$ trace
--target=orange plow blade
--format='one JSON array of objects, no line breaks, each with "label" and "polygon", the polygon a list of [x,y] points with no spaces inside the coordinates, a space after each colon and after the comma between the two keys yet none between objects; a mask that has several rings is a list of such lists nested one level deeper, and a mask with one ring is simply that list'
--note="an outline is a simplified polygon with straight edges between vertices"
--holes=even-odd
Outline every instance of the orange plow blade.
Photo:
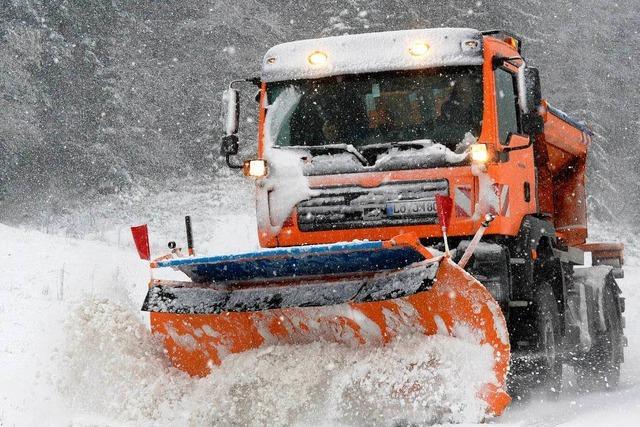
[{"label": "orange plow blade", "polygon": [[[221,364],[227,355],[278,344],[301,344],[319,341],[335,342],[349,346],[373,345],[378,346],[387,344],[399,335],[418,334],[430,335],[445,334],[493,348],[495,382],[485,384],[479,396],[487,402],[489,414],[500,415],[511,400],[504,390],[510,355],[509,339],[505,320],[499,306],[484,286],[446,257],[429,258],[393,271],[376,272],[356,281],[352,275],[332,279],[331,284],[345,290],[355,283],[357,291],[342,301],[338,299],[329,304],[316,304],[313,296],[309,296],[305,307],[289,303],[289,297],[280,295],[277,304],[270,300],[267,308],[229,305],[236,295],[227,295],[223,307],[207,313],[206,304],[198,310],[187,310],[173,302],[172,298],[192,301],[205,298],[202,283],[152,281],[145,307],[150,312],[152,332],[162,334],[168,354],[175,366],[195,376],[206,376],[212,366]],[[312,295],[322,292],[335,293],[319,287],[320,280],[307,280],[303,285],[286,281],[277,285],[271,283],[260,285],[267,289],[294,288]],[[429,253],[419,243],[399,238],[394,247],[413,247],[425,256]],[[189,297],[180,296],[181,291],[188,292]],[[241,286],[237,292],[247,292]],[[361,296],[366,287],[372,288]]]}]

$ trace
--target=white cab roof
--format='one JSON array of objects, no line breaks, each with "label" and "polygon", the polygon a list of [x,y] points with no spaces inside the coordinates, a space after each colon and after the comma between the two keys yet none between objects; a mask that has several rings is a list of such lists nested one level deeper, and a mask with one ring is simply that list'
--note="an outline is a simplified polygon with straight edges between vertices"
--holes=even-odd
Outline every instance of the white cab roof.
[{"label": "white cab roof", "polygon": [[[295,41],[273,46],[264,56],[261,79],[267,82],[301,79],[318,78],[339,75],[396,70],[411,70],[441,66],[482,65],[482,35],[478,30],[463,28],[435,28],[360,34]],[[326,64],[311,65],[308,59],[313,52],[323,52],[326,56]],[[412,55],[410,51],[416,43],[428,46],[427,53],[421,56]]]}]

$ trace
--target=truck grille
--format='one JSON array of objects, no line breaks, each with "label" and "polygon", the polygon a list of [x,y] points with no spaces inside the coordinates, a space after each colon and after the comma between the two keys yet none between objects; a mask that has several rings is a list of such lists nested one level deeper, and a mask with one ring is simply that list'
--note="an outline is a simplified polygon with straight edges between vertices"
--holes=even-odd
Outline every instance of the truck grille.
[{"label": "truck grille", "polygon": [[297,208],[298,226],[301,231],[311,231],[345,229],[421,224],[437,224],[437,215],[434,209],[408,216],[392,216],[388,214],[387,209],[390,203],[417,200],[434,200],[436,194],[448,195],[448,181],[443,179],[431,181],[392,183],[383,184],[374,188],[367,188],[356,186],[327,187],[319,189],[320,194],[298,204]]}]

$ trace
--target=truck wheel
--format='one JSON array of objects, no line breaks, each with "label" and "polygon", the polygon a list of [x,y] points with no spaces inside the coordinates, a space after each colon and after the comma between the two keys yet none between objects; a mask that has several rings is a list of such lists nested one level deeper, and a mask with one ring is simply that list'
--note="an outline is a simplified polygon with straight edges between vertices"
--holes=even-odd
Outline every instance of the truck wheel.
[{"label": "truck wheel", "polygon": [[548,282],[541,282],[533,296],[530,318],[531,322],[531,334],[529,338],[530,345],[526,351],[522,351],[513,357],[510,371],[509,392],[515,399],[527,399],[534,390],[538,390],[553,398],[559,396],[562,386],[563,361],[559,350],[561,346],[560,319],[558,308],[551,286]]},{"label": "truck wheel", "polygon": [[532,367],[535,381],[533,386],[539,386],[555,397],[561,392],[562,386],[563,362],[560,352],[561,344],[561,328],[557,302],[551,287],[549,283],[543,282],[538,288],[534,295],[534,300],[537,328],[534,350],[534,355]]},{"label": "truck wheel", "polygon": [[576,363],[575,369],[579,388],[585,391],[602,390],[610,390],[618,387],[620,376],[620,366],[623,360],[623,349],[624,343],[621,313],[616,302],[617,296],[610,285],[604,285],[603,290],[603,313],[606,327],[605,331],[597,333],[593,340],[591,349],[584,357]]}]

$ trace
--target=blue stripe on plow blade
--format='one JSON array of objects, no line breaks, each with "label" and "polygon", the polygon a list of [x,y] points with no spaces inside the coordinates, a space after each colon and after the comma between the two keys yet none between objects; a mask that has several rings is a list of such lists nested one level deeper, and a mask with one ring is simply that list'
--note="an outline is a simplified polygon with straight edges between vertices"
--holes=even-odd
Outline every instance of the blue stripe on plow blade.
[{"label": "blue stripe on plow blade", "polygon": [[423,256],[411,246],[401,246],[385,247],[381,241],[373,241],[283,248],[229,255],[181,258],[157,262],[159,267],[177,267],[195,282],[233,282],[259,280],[299,278],[325,275],[370,273],[387,270],[397,270],[415,262],[424,260]]}]

